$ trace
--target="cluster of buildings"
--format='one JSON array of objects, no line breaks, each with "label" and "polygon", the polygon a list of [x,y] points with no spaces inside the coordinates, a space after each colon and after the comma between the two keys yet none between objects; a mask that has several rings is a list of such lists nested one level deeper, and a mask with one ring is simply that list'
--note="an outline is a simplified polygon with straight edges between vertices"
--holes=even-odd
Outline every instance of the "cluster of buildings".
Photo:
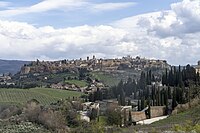
[{"label": "cluster of buildings", "polygon": [[[121,113],[122,126],[124,125],[125,121],[129,121],[130,118],[129,118],[131,114],[131,117],[132,123],[136,124],[137,123],[144,120],[151,118],[153,118],[163,116],[166,114],[166,107],[164,106],[151,106],[150,109],[147,107],[141,111],[137,111],[137,100],[131,100],[131,106],[119,106],[117,99],[109,99],[111,100],[107,100],[92,102],[86,102],[82,104],[83,108],[83,110],[78,112],[80,113],[80,118],[85,121],[90,122],[90,118],[89,115],[91,111],[91,110],[95,109],[97,112],[97,117],[105,115],[106,111],[110,108],[113,108],[119,110]],[[151,116],[149,117],[147,110],[149,109],[151,113],[150,114]]]},{"label": "cluster of buildings", "polygon": [[21,74],[37,73],[50,72],[55,72],[55,73],[60,71],[73,70],[79,68],[86,68],[87,70],[96,71],[116,70],[124,69],[128,69],[141,70],[145,68],[151,67],[160,68],[168,68],[169,66],[166,60],[157,60],[151,59],[141,58],[137,56],[136,58],[132,58],[131,56],[124,57],[120,59],[116,58],[117,59],[101,59],[103,58],[97,59],[94,55],[93,58],[90,59],[88,56],[86,60],[80,59],[82,58],[75,60],[70,60],[52,61],[38,61],[40,60],[35,61],[28,65],[25,65],[21,70]]},{"label": "cluster of buildings", "polygon": [[12,76],[3,74],[1,75],[0,76],[0,85],[7,85],[7,86],[11,85],[15,85],[15,83],[11,82],[10,83],[11,77]]},{"label": "cluster of buildings", "polygon": [[[128,106],[123,106],[119,105],[119,103],[117,99],[112,99],[99,101],[93,102],[86,102],[81,105],[83,105],[83,109],[84,110],[80,111],[81,119],[89,122],[90,120],[89,114],[93,109],[97,110],[97,115],[100,116],[104,116],[109,108],[113,108],[118,110],[121,112],[122,124],[130,120],[130,116],[131,114],[131,119],[133,124],[142,123],[140,122],[151,118],[155,118],[166,115],[172,113],[172,99],[168,99],[167,103],[168,105],[168,107],[166,111],[166,106],[161,104],[161,102],[159,105],[155,104],[152,100],[151,103],[152,103],[150,107],[146,106],[143,110],[139,111],[138,110],[139,105],[137,105],[141,103],[141,100],[139,100],[136,98],[138,94],[137,93],[135,98],[134,93],[132,96],[128,97],[127,96],[125,101],[130,101],[130,103],[126,105],[130,105]],[[153,86],[157,89],[163,90],[161,89],[166,89],[166,86],[163,86],[162,83],[158,82],[152,82],[152,85],[148,85],[147,87],[149,90],[150,95],[152,92],[152,88]]]},{"label": "cluster of buildings", "polygon": [[196,73],[199,73],[200,75],[200,61],[198,61],[198,65],[196,66],[195,67]]},{"label": "cluster of buildings", "polygon": [[98,90],[97,89],[103,90],[101,89],[107,89],[103,83],[101,82],[96,82],[94,79],[93,82],[90,84],[89,84],[86,86],[81,87],[74,84],[65,83],[61,82],[56,84],[56,83],[53,84],[49,87],[51,88],[64,90],[77,91],[82,92],[86,94],[89,94],[94,92]]}]

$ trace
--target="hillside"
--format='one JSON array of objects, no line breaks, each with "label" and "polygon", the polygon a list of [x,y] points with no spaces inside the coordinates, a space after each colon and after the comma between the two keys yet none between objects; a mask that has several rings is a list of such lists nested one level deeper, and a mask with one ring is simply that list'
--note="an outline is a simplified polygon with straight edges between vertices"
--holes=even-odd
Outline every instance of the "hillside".
[{"label": "hillside", "polygon": [[46,105],[50,104],[50,103],[58,101],[60,99],[65,99],[69,97],[77,97],[81,96],[82,93],[71,91],[64,90],[60,90],[45,88],[34,88],[30,89],[0,89],[0,104],[19,104],[21,105],[32,99],[37,99],[41,104]]},{"label": "hillside", "polygon": [[194,127],[196,131],[197,130],[196,128],[198,125],[198,131],[196,132],[200,131],[199,129],[200,119],[200,104],[189,109],[174,115],[171,115],[167,118],[153,123],[149,125],[139,125],[124,129],[124,130],[120,132],[124,133],[128,133],[136,131],[154,132],[160,132],[173,130],[174,131],[180,130],[188,132],[185,130],[192,130]]},{"label": "hillside", "polygon": [[25,61],[11,60],[1,60],[0,58],[0,74],[6,73],[10,73],[9,72],[13,74],[18,73],[16,72],[20,71],[20,68],[25,64],[29,64],[30,62],[29,61]]}]

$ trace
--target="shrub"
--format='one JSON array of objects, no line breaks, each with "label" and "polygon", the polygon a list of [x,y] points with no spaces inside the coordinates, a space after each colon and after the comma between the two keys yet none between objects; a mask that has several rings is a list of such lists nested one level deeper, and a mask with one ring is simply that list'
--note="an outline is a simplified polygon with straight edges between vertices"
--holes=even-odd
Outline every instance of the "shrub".
[{"label": "shrub", "polygon": [[66,128],[66,125],[65,127],[66,123],[64,117],[60,111],[54,111],[51,109],[47,109],[49,110],[44,110],[41,112],[40,113],[38,119],[39,122],[47,128],[55,131],[59,130],[63,130],[63,132]]},{"label": "shrub", "polygon": [[25,108],[24,109],[25,115],[30,122],[34,122],[35,123],[44,125],[45,127],[54,131],[61,130],[61,131],[65,131],[66,127],[65,124],[66,126],[65,118],[61,112],[61,111],[58,110],[56,111],[50,108],[47,109],[40,106],[39,102],[37,100],[33,99],[33,100],[27,102],[27,104]]},{"label": "shrub", "polygon": [[33,99],[29,101],[28,101],[24,109],[25,115],[28,120],[32,122],[39,123],[38,118],[41,111],[41,107],[38,101],[34,99]]},{"label": "shrub", "polygon": [[6,107],[0,111],[0,119],[6,119],[11,117],[12,116],[18,115],[22,113],[22,111],[19,107],[15,106],[10,106]]}]

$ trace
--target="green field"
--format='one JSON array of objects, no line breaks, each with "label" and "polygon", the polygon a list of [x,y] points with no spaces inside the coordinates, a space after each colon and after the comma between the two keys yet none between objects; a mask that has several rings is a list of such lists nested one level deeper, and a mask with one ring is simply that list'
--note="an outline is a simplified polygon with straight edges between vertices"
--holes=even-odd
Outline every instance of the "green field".
[{"label": "green field", "polygon": [[73,84],[80,87],[84,87],[88,86],[88,83],[86,81],[82,80],[66,80],[65,82],[69,84]]},{"label": "green field", "polygon": [[92,72],[91,75],[92,77],[97,79],[104,83],[105,85],[109,86],[113,86],[118,84],[120,80],[120,78],[118,77],[112,76],[111,74],[107,74],[103,72]]},{"label": "green field", "polygon": [[48,88],[34,88],[30,89],[0,89],[0,104],[17,104],[21,105],[25,103],[29,100],[34,99],[38,100],[41,104],[46,105],[51,104],[49,103],[55,102],[60,99],[65,99],[69,97],[78,97],[82,95],[82,93],[73,91],[61,90],[52,89]]}]

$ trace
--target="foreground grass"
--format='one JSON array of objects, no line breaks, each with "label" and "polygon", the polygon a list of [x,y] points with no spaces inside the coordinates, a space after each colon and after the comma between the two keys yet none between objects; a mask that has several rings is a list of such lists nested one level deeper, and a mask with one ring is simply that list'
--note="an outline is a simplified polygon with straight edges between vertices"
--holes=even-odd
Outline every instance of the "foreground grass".
[{"label": "foreground grass", "polygon": [[180,113],[176,115],[172,115],[166,119],[161,120],[151,124],[151,126],[157,126],[170,125],[174,126],[175,124],[179,124],[181,125],[187,123],[188,121],[195,122],[196,122],[199,123],[200,121],[198,122],[198,118],[200,120],[200,106],[196,106],[198,107],[194,107],[186,111]]},{"label": "foreground grass", "polygon": [[1,87],[0,92],[0,104],[14,104],[21,105],[25,103],[29,100],[34,99],[38,100],[41,104],[46,105],[51,104],[49,103],[55,102],[61,99],[65,99],[69,97],[79,97],[83,94],[82,93],[73,91],[61,90],[52,89],[48,88],[41,88],[23,89],[2,89]]}]

